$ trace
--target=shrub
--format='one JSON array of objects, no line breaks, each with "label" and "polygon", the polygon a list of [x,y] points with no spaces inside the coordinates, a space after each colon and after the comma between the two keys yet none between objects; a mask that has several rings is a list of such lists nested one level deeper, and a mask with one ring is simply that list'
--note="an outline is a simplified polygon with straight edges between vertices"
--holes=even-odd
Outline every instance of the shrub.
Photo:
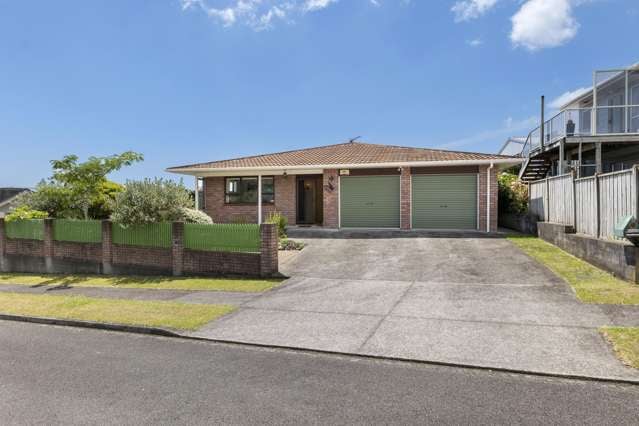
[{"label": "shrub", "polygon": [[187,223],[206,224],[212,224],[213,222],[212,218],[205,213],[201,211],[193,209],[187,208],[182,208],[182,220]]},{"label": "shrub", "polygon": [[32,210],[25,206],[22,206],[17,208],[10,213],[5,217],[6,222],[9,222],[17,220],[40,219],[48,218],[48,213],[44,211]]},{"label": "shrub", "polygon": [[279,212],[271,212],[267,217],[265,222],[271,224],[276,224],[278,229],[278,234],[279,238],[286,238],[286,229],[288,222],[288,218]]},{"label": "shrub", "polygon": [[[45,211],[51,217],[69,219],[81,219],[85,217],[83,209],[73,192],[73,190],[58,183],[42,181],[38,184],[33,192],[26,192],[20,195],[16,204],[32,210]],[[88,216],[93,219],[105,219],[109,217],[111,213],[111,207],[116,195],[125,189],[122,185],[106,180],[100,184],[96,194],[90,203],[88,211]]]},{"label": "shrub", "polygon": [[139,181],[128,181],[125,186],[125,190],[117,195],[113,203],[111,219],[115,222],[126,224],[141,224],[162,222],[181,221],[184,217],[183,209],[190,209],[194,207],[188,191],[181,182],[177,183],[172,181],[158,178]]},{"label": "shrub", "polygon": [[108,181],[101,183],[97,195],[92,200],[89,209],[89,216],[94,219],[108,219],[112,213],[111,209],[114,201],[117,195],[125,190],[124,186],[114,182],[106,180]]},{"label": "shrub", "polygon": [[284,238],[279,241],[279,250],[284,250],[288,251],[297,250],[301,250],[305,247],[304,243]]},{"label": "shrub", "polygon": [[499,206],[499,211],[505,213],[511,213],[520,214],[527,213],[528,209],[528,189],[527,185],[518,180],[517,175],[510,173],[501,173],[498,179],[499,198],[498,202]]},{"label": "shrub", "polygon": [[58,184],[43,181],[38,184],[33,192],[25,192],[19,195],[16,203],[19,207],[23,207],[27,210],[45,211],[50,217],[61,218],[80,218],[82,214],[80,209],[74,206],[72,194],[70,190]]}]

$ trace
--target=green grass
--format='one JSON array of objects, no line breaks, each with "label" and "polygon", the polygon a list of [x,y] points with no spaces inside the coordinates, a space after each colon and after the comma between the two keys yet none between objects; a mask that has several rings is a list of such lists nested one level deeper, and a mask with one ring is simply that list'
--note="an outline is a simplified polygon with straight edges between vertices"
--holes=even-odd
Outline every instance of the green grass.
[{"label": "green grass", "polygon": [[571,255],[551,244],[534,237],[513,236],[507,238],[530,256],[546,266],[557,275],[565,280],[572,286],[580,300],[586,303],[601,304],[625,304],[634,305],[639,304],[639,286],[617,278],[610,274],[590,264]]},{"label": "green grass", "polygon": [[80,275],[46,275],[30,274],[0,273],[0,284],[11,284],[37,286],[49,285],[75,287],[102,287],[175,290],[197,290],[220,291],[249,292],[262,292],[270,289],[280,284],[283,280],[277,279],[204,278],[180,277],[153,277],[131,276],[102,276]]},{"label": "green grass", "polygon": [[92,298],[81,296],[58,296],[9,293],[0,293],[0,313],[61,319],[69,319],[142,326],[160,327],[181,330],[194,330],[215,319],[232,311],[235,307],[227,305],[214,305],[192,304],[158,301],[144,301]]},{"label": "green grass", "polygon": [[612,345],[617,356],[626,364],[639,369],[639,327],[604,327],[600,329],[600,331]]}]

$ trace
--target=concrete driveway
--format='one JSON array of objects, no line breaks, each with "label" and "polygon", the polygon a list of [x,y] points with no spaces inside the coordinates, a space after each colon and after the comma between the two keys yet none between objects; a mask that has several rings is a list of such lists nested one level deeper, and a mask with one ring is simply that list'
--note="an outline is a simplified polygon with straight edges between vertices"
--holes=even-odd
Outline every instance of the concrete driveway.
[{"label": "concrete driveway", "polygon": [[636,311],[624,316],[611,307],[581,304],[575,297],[569,286],[504,239],[486,238],[394,238],[390,239],[320,239],[304,240],[309,246],[281,266],[282,272],[291,278],[281,287],[244,303],[238,311],[199,330],[195,335],[210,338],[282,346],[531,371],[583,376],[639,379],[639,373],[619,362],[596,329],[603,325],[636,325]]}]

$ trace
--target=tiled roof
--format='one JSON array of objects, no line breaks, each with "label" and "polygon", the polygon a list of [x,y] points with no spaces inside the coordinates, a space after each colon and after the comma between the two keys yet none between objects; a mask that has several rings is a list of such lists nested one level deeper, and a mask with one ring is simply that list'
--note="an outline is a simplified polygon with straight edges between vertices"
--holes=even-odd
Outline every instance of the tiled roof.
[{"label": "tiled roof", "polygon": [[177,171],[181,169],[217,169],[240,168],[281,167],[356,164],[368,164],[413,162],[490,160],[513,159],[509,156],[420,148],[373,144],[357,142],[348,142],[339,144],[254,156],[195,164],[169,168],[168,171]]}]

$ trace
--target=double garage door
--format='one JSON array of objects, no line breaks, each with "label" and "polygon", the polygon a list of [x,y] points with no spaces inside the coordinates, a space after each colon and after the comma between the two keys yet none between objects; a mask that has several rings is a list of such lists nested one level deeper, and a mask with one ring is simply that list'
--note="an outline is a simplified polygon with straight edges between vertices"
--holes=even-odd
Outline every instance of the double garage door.
[{"label": "double garage door", "polygon": [[[437,175],[413,175],[411,179],[411,211],[412,229],[477,229],[477,174],[439,174]],[[341,227],[350,228],[400,228],[400,176],[392,176],[342,176],[340,182],[340,213]]]}]

